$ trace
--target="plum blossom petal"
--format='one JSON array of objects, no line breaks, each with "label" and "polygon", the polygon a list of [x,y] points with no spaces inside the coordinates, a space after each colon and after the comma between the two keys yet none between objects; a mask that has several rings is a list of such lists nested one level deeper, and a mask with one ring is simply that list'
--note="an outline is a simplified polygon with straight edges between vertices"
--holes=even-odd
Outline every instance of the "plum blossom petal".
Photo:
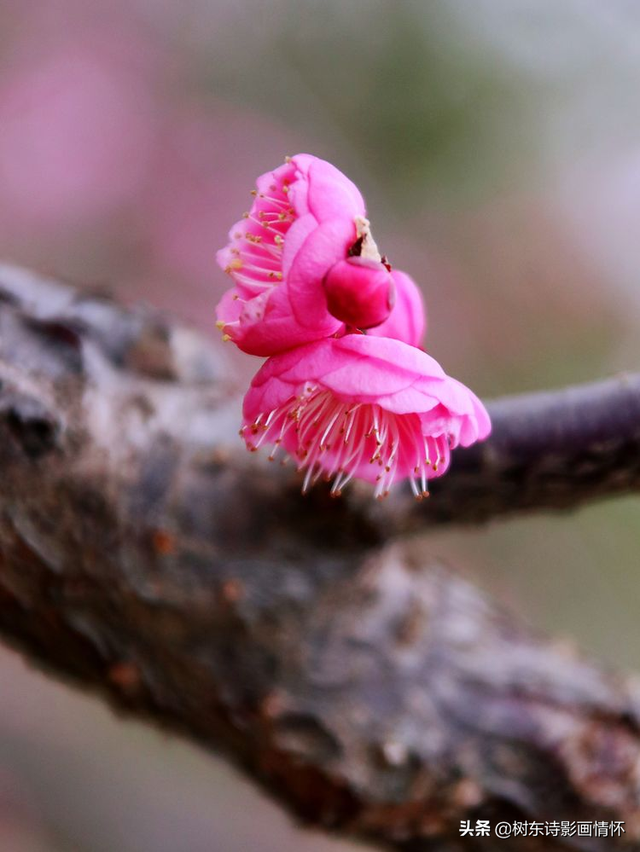
[{"label": "plum blossom petal", "polygon": [[276,169],[258,177],[252,207],[230,231],[228,244],[217,253],[217,262],[233,279],[234,287],[224,295],[217,308],[218,327],[246,353],[267,357],[304,343],[346,333],[350,328],[373,329],[376,335],[399,339],[419,346],[424,332],[424,307],[418,289],[407,274],[391,269],[378,251],[367,220],[364,201],[357,187],[332,164],[308,154],[298,154]]},{"label": "plum blossom petal", "polygon": [[347,257],[349,247],[356,238],[355,224],[348,220],[339,219],[322,222],[309,234],[292,263],[288,274],[287,285],[295,317],[299,323],[307,327],[314,327],[329,318],[341,328],[342,322],[328,313],[327,301],[322,283],[328,271],[340,260]]},{"label": "plum blossom petal", "polygon": [[388,318],[380,324],[370,329],[368,333],[372,335],[396,339],[417,347],[422,346],[426,330],[426,309],[421,292],[411,277],[400,270],[394,269],[390,273],[395,285],[395,302],[392,310]]},{"label": "plum blossom petal", "polygon": [[[231,339],[235,339],[233,335],[236,329],[243,339],[240,348],[252,354],[267,357],[273,352],[282,350],[284,340],[288,349],[308,343],[309,337],[308,328],[292,320],[294,315],[287,289],[278,287],[270,291],[264,291],[253,298],[244,302],[232,291],[227,291],[218,306],[218,316],[224,315],[226,321],[217,323]],[[318,332],[323,328],[327,337],[341,327],[341,323],[331,316],[324,326],[318,326]]]},{"label": "plum blossom petal", "polygon": [[242,436],[250,450],[257,450],[263,443],[274,446],[270,458],[283,450],[305,472],[304,491],[321,476],[333,480],[332,493],[337,495],[353,476],[375,484],[375,496],[384,497],[394,482],[408,479],[417,498],[427,495],[428,479],[442,475],[449,467],[451,450],[487,438],[491,427],[485,407],[468,388],[446,375],[438,363],[424,352],[401,341],[350,333],[344,337],[320,340],[270,358],[257,373],[244,400]]}]

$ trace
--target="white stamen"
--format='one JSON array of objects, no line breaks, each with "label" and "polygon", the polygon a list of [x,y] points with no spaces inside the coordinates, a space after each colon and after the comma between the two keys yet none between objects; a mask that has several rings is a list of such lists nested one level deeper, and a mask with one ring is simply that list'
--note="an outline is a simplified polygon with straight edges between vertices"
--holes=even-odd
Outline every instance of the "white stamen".
[{"label": "white stamen", "polygon": [[[400,458],[406,459],[414,446],[415,464],[409,477],[411,489],[418,500],[428,495],[428,473],[433,466],[428,457],[436,458],[440,464],[449,464],[448,436],[431,437],[422,435],[419,422],[415,415],[395,415],[375,404],[342,402],[329,391],[307,385],[300,393],[273,411],[259,415],[253,424],[244,427],[242,434],[251,450],[257,449],[265,442],[274,445],[269,458],[274,460],[282,444],[296,457],[298,470],[304,471],[303,493],[322,476],[328,481],[333,481],[330,493],[337,497],[349,481],[368,467],[367,460],[376,467],[374,495],[379,498],[385,497],[398,475]],[[403,478],[407,476],[406,470],[401,469]],[[372,478],[373,471],[365,478]]]}]

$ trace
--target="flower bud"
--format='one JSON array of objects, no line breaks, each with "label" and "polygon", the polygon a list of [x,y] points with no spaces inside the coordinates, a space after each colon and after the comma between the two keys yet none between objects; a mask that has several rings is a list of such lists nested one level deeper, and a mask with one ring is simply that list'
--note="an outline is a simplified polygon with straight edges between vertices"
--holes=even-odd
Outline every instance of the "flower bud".
[{"label": "flower bud", "polygon": [[350,326],[361,329],[372,328],[384,322],[389,316],[395,302],[395,285],[392,277],[385,265],[378,261],[354,255],[338,262],[328,272],[323,282],[329,312],[335,317]]}]

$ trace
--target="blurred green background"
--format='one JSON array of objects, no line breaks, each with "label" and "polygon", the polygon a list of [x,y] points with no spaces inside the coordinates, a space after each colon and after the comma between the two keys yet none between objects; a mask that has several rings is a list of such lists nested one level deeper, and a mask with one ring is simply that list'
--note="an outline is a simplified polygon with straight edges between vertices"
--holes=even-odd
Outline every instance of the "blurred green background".
[{"label": "blurred green background", "polygon": [[[449,371],[483,396],[563,385],[639,368],[640,345],[640,6],[633,0],[316,0],[104,0],[0,0],[0,256],[84,284],[114,286],[125,299],[150,301],[214,333],[213,307],[227,283],[213,261],[228,229],[246,207],[255,177],[300,150],[328,158],[358,183],[367,200],[377,242],[394,264],[413,274],[429,299],[429,349]],[[346,849],[346,845],[300,830],[225,765],[179,741],[116,718],[94,701],[29,670],[14,653],[0,653],[0,849],[4,852],[141,852]],[[464,570],[535,624],[571,637],[610,664],[640,668],[640,526],[637,500],[629,498],[586,509],[575,516],[538,517],[428,536],[422,550]],[[245,355],[242,370],[255,368]]]}]

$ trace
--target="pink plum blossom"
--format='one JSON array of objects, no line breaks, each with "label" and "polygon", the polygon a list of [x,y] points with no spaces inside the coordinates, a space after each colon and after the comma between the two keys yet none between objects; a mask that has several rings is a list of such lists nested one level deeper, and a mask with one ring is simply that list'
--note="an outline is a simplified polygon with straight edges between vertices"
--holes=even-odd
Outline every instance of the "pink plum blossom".
[{"label": "pink plum blossom", "polygon": [[389,333],[402,335],[406,330],[412,344],[423,325],[423,319],[405,316],[407,310],[423,311],[415,286],[407,276],[394,277],[372,238],[362,196],[354,184],[331,164],[307,154],[298,154],[273,171],[259,177],[251,210],[230,230],[230,243],[216,254],[218,263],[233,279],[235,285],[225,293],[217,308],[218,327],[245,352],[261,356],[269,356],[312,341],[345,333],[345,324],[364,329],[388,320],[398,284],[402,292],[398,294],[399,314]]},{"label": "pink plum blossom", "polygon": [[365,204],[355,185],[331,164],[307,154],[300,154],[287,160],[284,165],[258,178],[251,210],[230,230],[230,243],[217,254],[218,263],[233,278],[235,287],[224,295],[217,309],[218,325],[242,350],[252,354],[267,356],[307,342],[334,334],[341,328],[342,322],[329,314],[321,284],[326,273],[335,263],[344,258],[357,239],[356,217],[364,217]]},{"label": "pink plum blossom", "polygon": [[304,491],[322,475],[333,480],[332,494],[337,495],[353,476],[375,484],[375,497],[385,496],[394,482],[408,479],[417,498],[426,497],[429,479],[443,474],[450,464],[450,451],[458,445],[467,446],[488,436],[491,427],[488,413],[475,395],[461,383],[447,376],[436,361],[421,350],[397,340],[359,334],[317,341],[270,358],[257,373],[245,398],[241,434],[250,450],[256,450],[264,443],[274,446],[270,459],[281,449],[305,472]]}]

